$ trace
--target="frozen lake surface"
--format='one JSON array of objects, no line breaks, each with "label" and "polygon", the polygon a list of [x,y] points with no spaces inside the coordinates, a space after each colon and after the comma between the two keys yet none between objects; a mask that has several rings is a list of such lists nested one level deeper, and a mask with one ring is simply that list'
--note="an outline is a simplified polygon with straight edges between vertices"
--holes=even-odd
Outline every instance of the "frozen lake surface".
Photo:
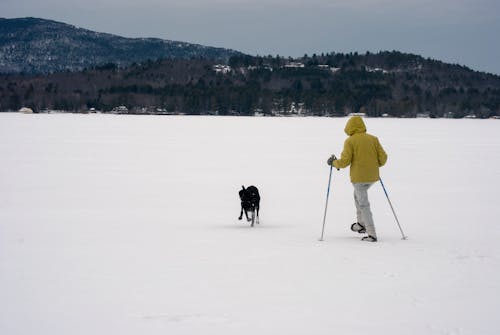
[{"label": "frozen lake surface", "polygon": [[[325,161],[331,153],[341,154],[346,118],[260,118],[228,117],[0,114],[0,335],[127,334],[289,334],[457,334],[499,334],[500,286],[500,121],[494,120],[395,119],[365,119],[369,133],[376,134],[390,157],[381,174],[408,240],[403,241],[380,184],[375,184],[369,192],[379,243],[366,243],[348,229],[355,215],[348,170],[334,171],[324,241],[319,243],[329,171]],[[258,186],[261,193],[261,224],[253,228],[238,219],[239,211],[238,189],[251,184]]]}]

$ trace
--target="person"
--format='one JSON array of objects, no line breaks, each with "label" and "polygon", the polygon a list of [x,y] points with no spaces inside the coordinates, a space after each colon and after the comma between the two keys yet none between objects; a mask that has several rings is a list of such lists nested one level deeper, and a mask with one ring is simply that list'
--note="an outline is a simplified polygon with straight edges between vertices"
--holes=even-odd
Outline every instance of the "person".
[{"label": "person", "polygon": [[345,140],[343,150],[339,159],[333,155],[328,159],[327,164],[338,169],[345,168],[350,165],[350,178],[354,188],[354,197],[356,209],[357,221],[351,225],[351,231],[368,234],[361,239],[364,241],[377,242],[377,236],[375,228],[368,198],[368,189],[376,182],[380,179],[379,170],[387,161],[387,155],[377,137],[367,133],[365,124],[363,120],[360,116],[353,116],[348,121],[344,130],[349,137]]}]

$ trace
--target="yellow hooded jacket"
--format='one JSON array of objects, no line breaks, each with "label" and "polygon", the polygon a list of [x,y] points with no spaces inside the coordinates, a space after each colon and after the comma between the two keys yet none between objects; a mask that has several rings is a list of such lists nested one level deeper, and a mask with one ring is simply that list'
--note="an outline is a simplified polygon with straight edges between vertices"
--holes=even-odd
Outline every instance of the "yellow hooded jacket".
[{"label": "yellow hooded jacket", "polygon": [[344,130],[349,137],[345,140],[344,147],[340,159],[334,161],[333,166],[337,168],[344,168],[350,165],[350,175],[352,183],[367,183],[379,181],[379,167],[383,166],[387,160],[387,155],[380,143],[377,137],[366,133],[366,127],[361,116],[353,116],[348,121]]}]

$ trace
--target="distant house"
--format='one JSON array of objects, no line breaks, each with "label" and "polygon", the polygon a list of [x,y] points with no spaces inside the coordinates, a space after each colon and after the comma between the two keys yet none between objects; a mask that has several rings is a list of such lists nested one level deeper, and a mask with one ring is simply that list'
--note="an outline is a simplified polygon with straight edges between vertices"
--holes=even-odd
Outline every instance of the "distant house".
[{"label": "distant house", "polygon": [[388,73],[388,71],[384,69],[380,68],[374,68],[366,67],[366,71],[369,72],[376,72],[386,74]]},{"label": "distant house", "polygon": [[287,64],[284,66],[287,68],[303,68],[306,66],[302,63],[298,62],[291,62]]},{"label": "distant house", "polygon": [[120,106],[113,108],[112,112],[120,114],[128,113],[128,109],[127,107],[122,105],[123,106]]},{"label": "distant house", "polygon": [[227,65],[219,64],[217,64],[213,66],[213,68],[216,73],[225,74],[230,73],[231,71],[231,67]]},{"label": "distant house", "polygon": [[360,112],[351,112],[353,113],[349,113],[348,116],[356,116],[365,117],[366,115],[366,113]]},{"label": "distant house", "polygon": [[443,117],[446,118],[454,118],[454,113],[452,112],[447,112],[445,113],[444,113]]},{"label": "distant house", "polygon": [[31,114],[33,113],[33,110],[31,108],[25,107],[23,107],[19,109],[19,111],[20,113]]},{"label": "distant house", "polygon": [[333,67],[328,66],[330,65],[325,64],[324,64],[317,65],[318,68],[326,70],[330,70],[333,73],[335,73],[342,69],[341,68]]}]

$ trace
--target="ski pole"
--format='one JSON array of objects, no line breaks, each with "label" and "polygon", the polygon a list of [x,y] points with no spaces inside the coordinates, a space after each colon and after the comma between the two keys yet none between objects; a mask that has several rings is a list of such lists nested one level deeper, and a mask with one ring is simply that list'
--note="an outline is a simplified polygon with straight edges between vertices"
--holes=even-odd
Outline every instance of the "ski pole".
[{"label": "ski pole", "polygon": [[400,230],[402,235],[402,239],[405,240],[407,239],[407,236],[404,234],[398,219],[393,207],[383,182],[381,177],[380,179],[379,179],[385,194],[390,206],[396,221],[398,226]]},{"label": "ski pole", "polygon": [[329,196],[331,179],[332,173],[332,166],[330,166],[330,169],[329,178],[327,191],[325,208],[323,222],[321,237],[320,237],[319,241],[323,241],[324,232],[325,226],[326,217],[327,213],[328,201]]}]

